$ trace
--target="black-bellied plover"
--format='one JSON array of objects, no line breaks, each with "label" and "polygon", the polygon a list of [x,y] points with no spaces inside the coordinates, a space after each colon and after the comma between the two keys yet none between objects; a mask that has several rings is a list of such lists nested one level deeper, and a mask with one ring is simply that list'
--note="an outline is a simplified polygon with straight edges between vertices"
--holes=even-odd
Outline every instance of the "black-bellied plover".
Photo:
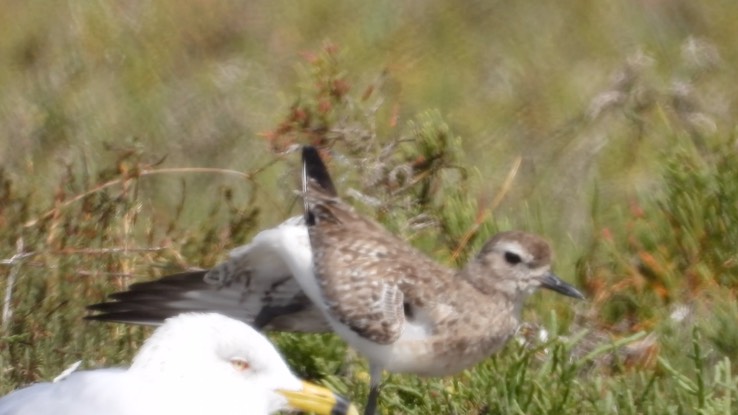
[{"label": "black-bellied plover", "polygon": [[317,151],[310,146],[303,149],[303,191],[305,215],[259,233],[251,243],[231,252],[229,260],[208,271],[189,272],[131,286],[129,291],[111,295],[114,301],[90,307],[101,312],[92,319],[153,324],[176,312],[198,310],[218,311],[265,329],[296,331],[334,331],[370,361],[370,393],[365,413],[375,413],[382,370],[431,376],[450,375],[472,366],[501,348],[520,323],[520,312],[525,298],[541,286],[571,297],[583,298],[582,294],[551,272],[552,252],[548,243],[535,234],[517,231],[499,233],[485,244],[478,255],[460,270],[451,269],[434,261],[372,220],[360,215],[338,197],[329,175]]}]

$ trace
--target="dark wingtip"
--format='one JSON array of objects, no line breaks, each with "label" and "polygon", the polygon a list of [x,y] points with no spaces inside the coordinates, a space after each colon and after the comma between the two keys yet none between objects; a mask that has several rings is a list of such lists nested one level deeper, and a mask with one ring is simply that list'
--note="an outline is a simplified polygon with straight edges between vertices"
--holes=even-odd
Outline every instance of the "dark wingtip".
[{"label": "dark wingtip", "polygon": [[121,312],[117,313],[111,312],[109,313],[105,313],[85,316],[84,320],[88,321],[120,323],[129,324],[151,326],[158,326],[166,319],[179,313],[173,313],[162,315],[157,315],[153,316],[145,313],[139,314],[135,312]]},{"label": "dark wingtip", "polygon": [[316,222],[315,215],[312,211],[307,196],[310,185],[315,184],[326,195],[336,197],[337,193],[331,178],[325,165],[322,160],[318,151],[315,147],[309,146],[304,146],[302,150],[302,160],[303,164],[302,181],[302,190],[304,195],[304,217],[307,226],[313,226]]},{"label": "dark wingtip", "polygon": [[166,304],[171,295],[178,295],[190,289],[196,290],[203,285],[205,276],[209,270],[199,270],[186,271],[162,277],[156,280],[135,283],[129,286],[127,290],[113,293],[108,295],[107,301],[96,303],[85,307],[91,313],[83,318],[88,321],[96,321],[115,322],[150,325],[158,325],[164,320],[186,310],[180,310],[175,307],[170,307]]},{"label": "dark wingtip", "polygon": [[[319,152],[315,147],[309,146],[304,146],[302,152],[303,170],[304,180],[311,179],[326,193],[331,196],[337,196],[337,193],[328,171],[320,156]],[[308,185],[304,182],[304,186]]]}]

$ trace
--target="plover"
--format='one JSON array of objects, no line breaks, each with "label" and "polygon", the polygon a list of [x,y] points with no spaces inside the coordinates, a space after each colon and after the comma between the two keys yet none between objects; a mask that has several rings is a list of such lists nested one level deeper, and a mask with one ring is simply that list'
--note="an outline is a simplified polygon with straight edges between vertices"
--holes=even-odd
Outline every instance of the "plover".
[{"label": "plover", "polygon": [[450,375],[472,366],[500,349],[519,326],[523,301],[540,286],[571,297],[584,298],[579,291],[552,273],[552,251],[545,239],[531,233],[516,231],[503,232],[494,236],[464,268],[456,270],[437,263],[374,221],[359,214],[339,198],[325,166],[314,148],[303,148],[303,191],[305,214],[256,235],[251,243],[232,251],[229,259],[211,270],[177,274],[156,281],[132,285],[128,291],[111,295],[115,301],[90,306],[100,312],[91,319],[154,324],[174,313],[196,310],[218,311],[265,329],[309,332],[332,330],[368,359],[370,366],[370,392],[365,413],[375,413],[382,370],[430,376]]}]

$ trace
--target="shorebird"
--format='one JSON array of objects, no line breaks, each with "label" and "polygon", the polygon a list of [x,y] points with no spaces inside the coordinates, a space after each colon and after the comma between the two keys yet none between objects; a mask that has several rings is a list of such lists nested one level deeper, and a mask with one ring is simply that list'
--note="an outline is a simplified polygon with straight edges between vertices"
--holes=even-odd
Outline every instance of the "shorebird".
[{"label": "shorebird", "polygon": [[46,414],[69,415],[197,415],[212,413],[225,415],[266,414],[285,409],[312,411],[327,415],[358,413],[353,406],[324,388],[302,381],[293,375],[279,354],[269,341],[255,330],[243,323],[218,314],[184,314],[168,319],[143,345],[128,369],[103,369],[75,372],[75,365],[52,382],[35,384],[0,398],[0,415],[23,415]]},{"label": "shorebird", "polygon": [[135,284],[128,291],[111,295],[114,301],[94,305],[90,308],[101,312],[90,319],[147,324],[155,324],[170,314],[186,310],[205,310],[218,311],[250,323],[261,329],[314,332],[332,330],[368,359],[370,367],[370,391],[365,410],[366,415],[375,413],[383,370],[429,376],[451,375],[474,365],[499,350],[519,325],[523,301],[540,286],[574,298],[584,298],[578,290],[552,273],[552,250],[545,240],[534,234],[517,231],[499,233],[486,243],[476,257],[462,269],[454,270],[437,263],[372,220],[360,215],[338,197],[330,176],[317,151],[310,146],[303,149],[303,195],[305,209],[303,217],[292,218],[277,227],[259,232],[249,244],[232,251],[228,260],[210,270],[182,273],[151,282]]}]

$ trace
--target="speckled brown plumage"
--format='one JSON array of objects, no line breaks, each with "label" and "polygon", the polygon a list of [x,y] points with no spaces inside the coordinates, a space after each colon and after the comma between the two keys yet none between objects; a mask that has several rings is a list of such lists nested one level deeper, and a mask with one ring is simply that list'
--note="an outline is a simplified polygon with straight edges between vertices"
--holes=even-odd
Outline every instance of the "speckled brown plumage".
[{"label": "speckled brown plumage", "polygon": [[[331,316],[366,341],[380,345],[398,346],[393,351],[410,348],[403,356],[411,356],[419,362],[429,362],[426,369],[420,364],[406,364],[388,359],[389,370],[435,375],[450,374],[472,365],[500,348],[519,324],[520,309],[525,298],[538,287],[555,278],[550,272],[552,252],[548,243],[537,235],[518,231],[500,233],[487,242],[473,260],[461,270],[454,270],[439,264],[389,232],[379,224],[358,214],[335,195],[333,186],[324,186],[328,172],[322,172],[317,179],[306,173],[304,187],[307,212],[311,219],[308,231],[313,252],[314,268],[324,301]],[[556,278],[557,290],[571,296],[582,296],[575,290]],[[313,164],[306,171],[319,172],[322,161],[308,157],[305,162]],[[402,335],[411,325],[422,332],[420,336]]]},{"label": "speckled brown plumage", "polygon": [[[488,298],[479,290],[456,277],[458,272],[441,265],[390,233],[377,223],[355,213],[351,207],[332,197],[327,197],[311,185],[312,191],[308,199],[316,218],[316,225],[308,228],[313,252],[315,270],[328,308],[337,319],[364,338],[380,344],[389,344],[398,340],[405,324],[405,310],[423,310],[429,319],[429,333],[434,340],[433,353],[444,354],[444,349],[454,354],[469,346],[465,342],[475,343],[484,339],[467,335],[473,332],[491,334],[500,341],[504,341],[508,334],[499,337],[495,332],[511,332],[517,324],[512,308],[501,316],[496,313],[480,313],[480,307],[492,300],[491,308],[504,308],[509,300],[498,295]],[[490,331],[488,325],[493,319],[498,329]],[[486,269],[483,254],[480,264]]]}]

